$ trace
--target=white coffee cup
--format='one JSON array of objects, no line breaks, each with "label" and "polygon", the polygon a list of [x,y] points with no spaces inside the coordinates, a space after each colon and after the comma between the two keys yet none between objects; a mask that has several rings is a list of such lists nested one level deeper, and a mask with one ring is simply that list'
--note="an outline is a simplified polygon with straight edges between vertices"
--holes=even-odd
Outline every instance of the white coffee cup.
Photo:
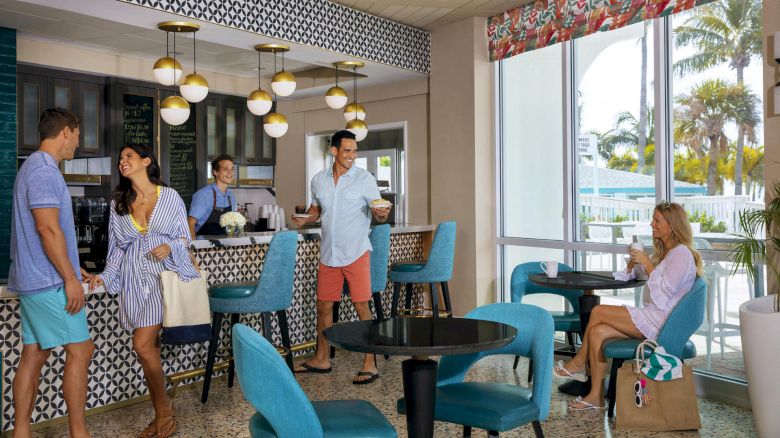
[{"label": "white coffee cup", "polygon": [[540,263],[541,268],[546,274],[548,278],[556,278],[558,273],[558,261],[548,261]]},{"label": "white coffee cup", "polygon": [[629,245],[630,250],[631,249],[637,250],[639,251],[643,251],[643,244],[640,242],[634,242]]}]

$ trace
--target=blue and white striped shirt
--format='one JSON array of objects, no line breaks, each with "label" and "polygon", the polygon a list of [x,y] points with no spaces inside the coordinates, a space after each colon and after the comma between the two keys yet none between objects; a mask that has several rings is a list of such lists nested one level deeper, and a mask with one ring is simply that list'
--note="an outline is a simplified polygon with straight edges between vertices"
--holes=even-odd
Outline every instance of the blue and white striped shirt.
[{"label": "blue and white striped shirt", "polygon": [[[128,330],[161,324],[163,319],[163,306],[159,273],[166,270],[177,272],[181,280],[188,281],[200,277],[192,263],[189,255],[190,236],[185,205],[181,198],[174,189],[163,187],[150,217],[146,233],[142,234],[133,226],[130,214],[121,216],[117,214],[113,201],[111,206],[109,228],[109,247],[105,270],[99,275],[110,293],[119,295],[120,305],[119,319],[122,326]],[[171,249],[170,255],[162,261],[158,261],[149,255],[150,250],[167,243]]]}]

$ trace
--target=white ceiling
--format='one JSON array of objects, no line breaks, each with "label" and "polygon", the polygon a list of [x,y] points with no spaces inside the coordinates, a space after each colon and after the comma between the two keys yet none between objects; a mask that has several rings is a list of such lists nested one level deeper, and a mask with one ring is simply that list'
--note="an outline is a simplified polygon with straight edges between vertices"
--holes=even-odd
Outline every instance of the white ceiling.
[{"label": "white ceiling", "polygon": [[[0,26],[17,29],[21,34],[45,40],[49,39],[128,57],[147,59],[151,64],[165,53],[166,33],[155,28],[158,22],[181,19],[183,17],[112,0],[0,0]],[[285,68],[293,72],[301,72],[323,66],[331,66],[332,62],[357,59],[315,47],[285,42],[251,33],[204,22],[196,22],[202,27],[197,33],[197,63],[199,68],[240,76],[251,77],[256,76],[257,54],[253,49],[255,44],[276,42],[290,45],[292,50],[286,54]],[[359,81],[360,87],[423,78],[422,74],[374,62],[366,62],[366,67],[357,72],[368,77]],[[190,35],[176,37],[177,44],[176,51],[183,53],[177,56],[185,66],[192,65],[192,39]],[[273,56],[263,53],[263,75],[270,75],[273,68]],[[319,94],[328,84],[295,92],[297,97]],[[277,60],[281,68],[281,57]]]},{"label": "white ceiling", "polygon": [[414,27],[430,31],[439,27],[471,17],[489,17],[520,6],[527,3],[533,2],[533,0],[332,0],[330,1]]}]

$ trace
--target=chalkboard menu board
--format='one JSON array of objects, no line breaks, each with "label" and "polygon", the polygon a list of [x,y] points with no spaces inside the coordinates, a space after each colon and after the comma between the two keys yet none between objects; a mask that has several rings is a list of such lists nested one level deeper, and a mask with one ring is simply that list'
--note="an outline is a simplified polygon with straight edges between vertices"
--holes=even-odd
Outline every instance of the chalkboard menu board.
[{"label": "chalkboard menu board", "polygon": [[154,135],[153,131],[154,109],[154,101],[153,97],[128,94],[123,94],[123,121],[124,145],[133,144],[139,144],[154,149]]},{"label": "chalkboard menu board", "polygon": [[195,105],[190,105],[191,112],[188,120],[183,124],[176,126],[169,126],[169,137],[168,141],[169,147],[169,177],[170,187],[176,190],[183,199],[186,205],[189,206],[192,196],[197,189],[196,148],[196,124]]}]

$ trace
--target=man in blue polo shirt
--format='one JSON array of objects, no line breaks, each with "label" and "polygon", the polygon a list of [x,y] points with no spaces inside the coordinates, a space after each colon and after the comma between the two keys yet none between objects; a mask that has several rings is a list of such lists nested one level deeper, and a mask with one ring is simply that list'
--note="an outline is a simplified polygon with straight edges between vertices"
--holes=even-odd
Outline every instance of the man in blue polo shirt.
[{"label": "man in blue polo shirt", "polygon": [[41,369],[54,347],[63,346],[66,352],[62,389],[68,412],[71,437],[89,437],[85,419],[88,367],[94,351],[94,344],[90,338],[84,306],[85,302],[70,195],[58,166],[61,161],[72,159],[79,144],[79,119],[73,112],[57,108],[44,111],[39,120],[40,145],[38,150],[29,156],[19,170],[14,184],[13,207],[13,218],[11,230],[11,262],[7,287],[19,296],[23,347],[13,384],[13,400],[15,412],[14,437],[31,437],[30,421],[38,389]]},{"label": "man in blue polo shirt", "polygon": [[222,154],[215,158],[210,165],[215,182],[200,189],[193,195],[188,220],[193,241],[199,235],[218,235],[226,233],[219,223],[220,216],[225,213],[236,210],[236,200],[228,186],[234,182],[234,161],[230,155]]}]

